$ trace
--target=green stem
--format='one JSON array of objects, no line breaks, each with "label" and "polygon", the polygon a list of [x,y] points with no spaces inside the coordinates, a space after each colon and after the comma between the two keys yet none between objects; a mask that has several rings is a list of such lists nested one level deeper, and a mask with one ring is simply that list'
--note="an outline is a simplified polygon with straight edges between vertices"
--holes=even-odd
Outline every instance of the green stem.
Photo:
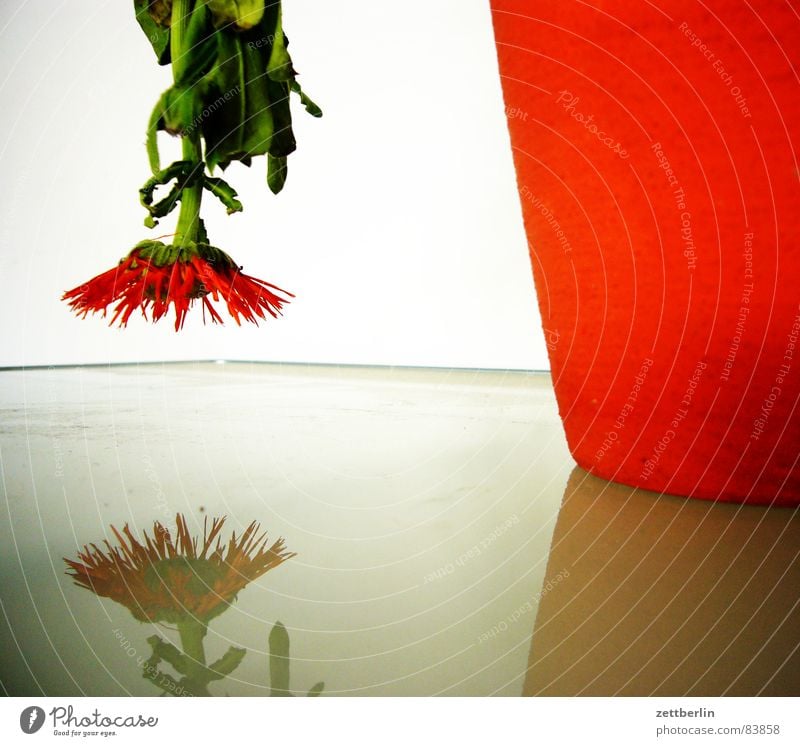
[{"label": "green stem", "polygon": [[198,680],[204,680],[207,669],[203,642],[207,632],[207,625],[195,619],[190,618],[177,624],[183,651],[189,667],[186,672],[187,677]]},{"label": "green stem", "polygon": [[[198,179],[193,185],[184,188],[181,197],[181,205],[176,230],[174,245],[184,245],[197,240],[200,223],[200,211],[202,196],[202,183]],[[193,4],[193,0],[173,0],[171,22],[170,49],[174,79],[177,79],[177,73],[184,55],[187,51],[185,41]],[[182,158],[195,164],[194,169],[198,176],[202,176],[204,166],[199,133],[195,127],[191,132],[182,138]]]}]

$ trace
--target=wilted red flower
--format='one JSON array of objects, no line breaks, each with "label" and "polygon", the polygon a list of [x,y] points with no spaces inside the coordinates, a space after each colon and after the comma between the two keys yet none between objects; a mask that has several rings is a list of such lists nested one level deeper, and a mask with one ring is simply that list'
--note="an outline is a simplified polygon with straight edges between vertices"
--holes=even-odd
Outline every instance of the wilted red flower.
[{"label": "wilted red flower", "polygon": [[118,321],[124,327],[134,311],[140,307],[145,318],[150,308],[152,321],[156,322],[168,313],[170,304],[174,305],[176,331],[182,328],[189,309],[197,299],[202,301],[204,321],[206,309],[214,323],[224,322],[211,303],[224,300],[231,315],[239,325],[242,319],[257,324],[257,318],[266,319],[265,311],[273,317],[277,316],[292,294],[262,280],[243,274],[233,260],[221,250],[206,244],[190,244],[186,246],[174,246],[155,241],[145,241],[136,246],[116,267],[65,293],[62,299],[68,301],[72,310],[84,317],[90,312],[102,311],[105,317],[108,306],[117,302],[110,325]]},{"label": "wilted red flower", "polygon": [[218,537],[226,518],[214,519],[209,530],[207,519],[204,525],[203,542],[198,552],[198,540],[190,536],[184,516],[177,514],[176,542],[161,523],[155,521],[152,538],[144,532],[144,543],[137,540],[127,525],[122,532],[110,526],[120,545],[114,547],[106,539],[104,552],[95,543],[85,547],[76,560],[63,559],[71,569],[67,572],[79,586],[124,605],[140,621],[177,623],[188,620],[205,623],[224,611],[247,584],[296,554],[286,551],[282,538],[267,547],[266,533],[259,535],[259,524],[252,522],[238,540],[235,532],[227,545],[221,544]]}]

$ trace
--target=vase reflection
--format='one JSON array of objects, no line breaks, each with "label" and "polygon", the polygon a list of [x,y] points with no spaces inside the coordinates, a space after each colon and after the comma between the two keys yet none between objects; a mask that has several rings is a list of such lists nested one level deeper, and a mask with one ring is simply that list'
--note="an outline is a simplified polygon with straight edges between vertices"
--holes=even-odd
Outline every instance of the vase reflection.
[{"label": "vase reflection", "polygon": [[787,696],[800,694],[800,607],[797,590],[800,586],[800,517],[795,510],[692,501],[645,491],[602,480],[576,466],[569,479],[553,537],[546,578],[568,569],[568,575],[541,595],[523,693],[528,695]]}]

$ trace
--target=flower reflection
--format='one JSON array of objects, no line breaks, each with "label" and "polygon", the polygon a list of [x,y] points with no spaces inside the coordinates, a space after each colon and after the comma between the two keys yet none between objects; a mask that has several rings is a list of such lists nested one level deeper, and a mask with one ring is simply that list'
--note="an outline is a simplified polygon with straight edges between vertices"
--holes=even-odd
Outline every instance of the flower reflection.
[{"label": "flower reflection", "polygon": [[184,516],[179,514],[176,519],[177,528],[174,541],[169,530],[159,522],[154,523],[152,538],[145,531],[143,543],[136,539],[127,524],[122,531],[110,527],[120,545],[115,547],[106,539],[104,552],[95,543],[85,547],[78,560],[65,560],[77,585],[122,604],[140,621],[179,623],[187,618],[206,623],[224,611],[247,584],[295,555],[287,551],[281,538],[267,548],[266,534],[259,534],[259,524],[252,522],[238,539],[234,532],[229,542],[223,546],[219,537],[226,518],[213,519],[209,530],[207,518],[204,524],[202,543],[198,552],[198,539],[191,537]]},{"label": "flower reflection", "polygon": [[[209,696],[208,684],[226,677],[238,667],[245,655],[245,649],[232,647],[214,663],[207,664],[204,645],[209,622],[228,608],[246,585],[295,555],[287,550],[281,538],[270,544],[256,521],[252,522],[238,538],[235,531],[226,544],[219,538],[226,518],[205,519],[201,541],[190,534],[185,517],[178,513],[174,535],[158,521],[154,523],[151,536],[145,531],[140,541],[126,524],[122,531],[110,526],[118,545],[105,541],[102,549],[96,544],[85,545],[76,560],[64,559],[70,569],[66,572],[81,587],[122,604],[141,622],[175,624],[179,633],[182,650],[155,634],[147,639],[153,654],[143,663],[143,676],[167,695]],[[285,627],[278,622],[269,638],[272,694],[288,694],[289,640]],[[170,664],[180,679],[160,668],[162,663]],[[312,697],[322,691],[322,683],[308,692]]]}]

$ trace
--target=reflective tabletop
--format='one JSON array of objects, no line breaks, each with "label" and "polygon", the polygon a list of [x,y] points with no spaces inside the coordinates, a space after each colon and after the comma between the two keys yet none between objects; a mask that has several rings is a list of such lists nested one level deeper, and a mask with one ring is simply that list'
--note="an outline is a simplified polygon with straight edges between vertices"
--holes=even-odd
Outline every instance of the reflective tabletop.
[{"label": "reflective tabletop", "polygon": [[606,482],[576,467],[567,450],[548,373],[225,363],[182,364],[12,370],[0,371],[0,459],[4,508],[0,520],[1,682],[6,695],[181,695],[252,696],[503,695],[800,695],[800,516],[794,511],[692,501]]}]

